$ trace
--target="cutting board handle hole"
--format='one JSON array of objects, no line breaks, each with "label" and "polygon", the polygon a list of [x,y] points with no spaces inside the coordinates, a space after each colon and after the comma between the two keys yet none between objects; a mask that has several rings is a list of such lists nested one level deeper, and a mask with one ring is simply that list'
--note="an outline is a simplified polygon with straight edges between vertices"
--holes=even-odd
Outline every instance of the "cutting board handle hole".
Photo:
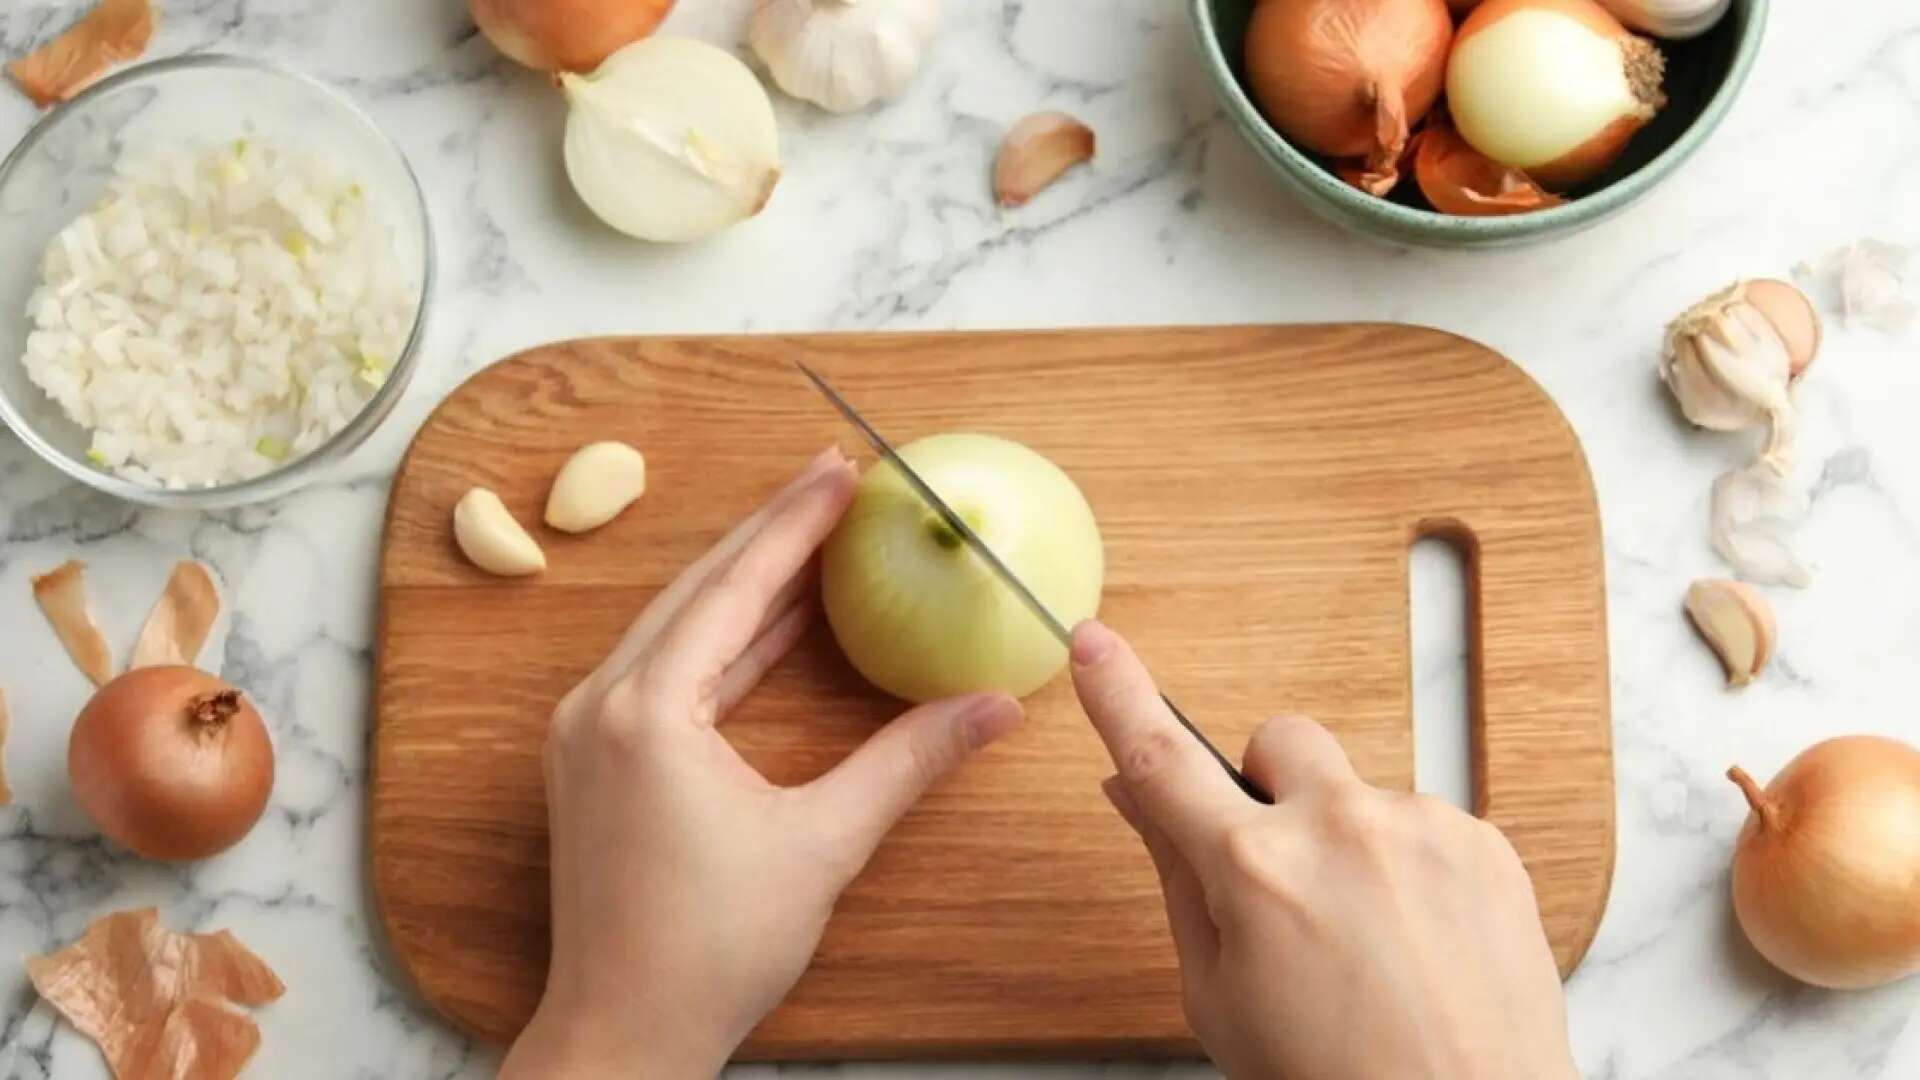
[{"label": "cutting board handle hole", "polygon": [[1476,806],[1473,778],[1473,721],[1470,621],[1470,537],[1456,528],[1424,529],[1409,553],[1409,570],[1412,718],[1416,789],[1470,811]]}]

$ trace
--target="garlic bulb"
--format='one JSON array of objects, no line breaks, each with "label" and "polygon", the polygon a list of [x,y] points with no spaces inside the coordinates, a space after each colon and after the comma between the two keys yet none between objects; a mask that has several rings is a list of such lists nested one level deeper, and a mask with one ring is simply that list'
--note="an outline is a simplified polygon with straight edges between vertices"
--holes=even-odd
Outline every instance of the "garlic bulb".
[{"label": "garlic bulb", "polygon": [[1801,294],[1780,282],[1740,282],[1694,305],[1668,326],[1660,373],[1689,421],[1711,430],[1740,431],[1766,423],[1771,430],[1760,460],[1784,476],[1790,469],[1796,416],[1790,392],[1795,375],[1809,363],[1818,340],[1817,320],[1806,330],[1812,309]]},{"label": "garlic bulb", "polygon": [[588,207],[611,227],[641,239],[675,242],[699,239],[754,215],[765,205],[778,178],[777,131],[771,103],[757,79],[738,58],[714,46],[689,39],[651,37],[620,48],[588,76],[563,72],[558,76],[570,106],[564,142],[565,165],[572,184]]},{"label": "garlic bulb", "polygon": [[913,78],[941,17],[941,0],[758,0],[748,26],[748,41],[781,88],[789,94],[836,112],[852,111],[899,95]]},{"label": "garlic bulb", "polygon": [[1730,8],[1730,0],[1599,0],[1622,23],[1631,28],[1666,40],[1682,40],[1700,36],[1713,27]]}]

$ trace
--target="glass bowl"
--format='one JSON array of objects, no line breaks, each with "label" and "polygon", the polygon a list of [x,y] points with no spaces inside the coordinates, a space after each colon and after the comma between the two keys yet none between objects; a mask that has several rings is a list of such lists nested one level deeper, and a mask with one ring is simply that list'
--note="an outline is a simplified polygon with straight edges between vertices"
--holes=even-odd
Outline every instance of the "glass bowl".
[{"label": "glass bowl", "polygon": [[[215,508],[257,502],[286,494],[319,477],[364,441],[392,410],[414,373],[433,282],[433,244],[424,195],[402,152],[353,102],[315,79],[269,63],[233,56],[202,53],[139,64],[102,80],[43,117],[0,164],[0,421],[45,461],[83,484],[131,501],[171,508]],[[382,216],[420,292],[404,342],[383,384],[345,427],[312,451],[258,477],[217,486],[167,489],[124,478],[98,468],[86,456],[90,438],[30,379],[21,360],[32,323],[27,314],[28,297],[40,281],[43,254],[50,239],[99,200],[123,148],[168,140],[220,145],[242,137],[255,137],[318,152],[354,175],[367,193],[366,205]]]}]

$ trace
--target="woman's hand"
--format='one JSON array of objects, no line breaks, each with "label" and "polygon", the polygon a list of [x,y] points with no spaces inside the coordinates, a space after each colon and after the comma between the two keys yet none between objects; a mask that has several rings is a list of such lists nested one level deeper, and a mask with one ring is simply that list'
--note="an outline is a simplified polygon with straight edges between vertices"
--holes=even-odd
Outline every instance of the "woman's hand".
[{"label": "woman's hand", "polygon": [[802,636],[817,609],[813,554],[847,508],[855,486],[855,469],[831,449],[655,598],[605,661],[559,703],[544,752],[551,840],[552,960],[543,1000],[502,1067],[506,1077],[713,1077],[753,1026],[780,1001],[809,963],[836,899],[899,817],[928,789],[1022,719],[1019,703],[1002,694],[982,694],[919,706],[895,720],[828,774],[800,788],[775,788],[740,758],[714,726]]},{"label": "woman's hand", "polygon": [[1110,800],[1141,837],[1158,872],[1181,967],[1186,1015],[1198,1039],[1228,1077],[1369,1080],[1382,1077],[1529,1080],[1576,1077],[1567,1043],[1563,996],[1528,875],[1498,829],[1435,799],[1381,791],[1360,781],[1333,735],[1304,717],[1275,719],[1258,730],[1245,753],[1244,772],[1277,799],[1269,808],[1247,798],[1163,706],[1152,680],[1125,642],[1096,622],[1077,628],[1071,653],[1075,688],[1119,770],[1105,785]]}]

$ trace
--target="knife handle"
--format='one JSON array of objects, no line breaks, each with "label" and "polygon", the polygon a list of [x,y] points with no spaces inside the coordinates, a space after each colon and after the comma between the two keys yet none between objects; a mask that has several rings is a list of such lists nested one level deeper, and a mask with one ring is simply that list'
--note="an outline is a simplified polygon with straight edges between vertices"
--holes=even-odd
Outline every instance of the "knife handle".
[{"label": "knife handle", "polygon": [[1274,802],[1272,795],[1265,791],[1236,768],[1163,692],[1161,698],[1166,707],[1184,728],[1193,735],[1220,765],[1239,788],[1252,799],[1260,803],[1270,805]]}]

